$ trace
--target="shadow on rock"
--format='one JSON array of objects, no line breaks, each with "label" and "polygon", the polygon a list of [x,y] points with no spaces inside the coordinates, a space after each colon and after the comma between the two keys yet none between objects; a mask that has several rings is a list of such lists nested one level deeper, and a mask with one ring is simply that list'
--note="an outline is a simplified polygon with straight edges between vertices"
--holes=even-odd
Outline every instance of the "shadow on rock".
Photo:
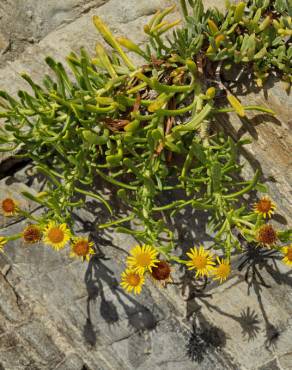
[{"label": "shadow on rock", "polygon": [[245,279],[248,285],[248,293],[249,295],[252,288],[257,297],[258,303],[265,323],[266,337],[265,345],[268,350],[271,347],[275,347],[279,338],[281,332],[279,328],[270,322],[262,297],[262,292],[265,287],[267,289],[272,287],[264,280],[263,272],[265,272],[273,278],[278,285],[285,284],[292,287],[292,280],[291,271],[285,274],[280,272],[276,262],[280,258],[276,250],[268,250],[264,248],[256,247],[252,245],[248,245],[245,254],[240,258],[238,269],[240,270],[245,270]]},{"label": "shadow on rock", "polygon": [[199,363],[203,361],[206,355],[211,352],[217,351],[225,347],[227,338],[225,332],[221,329],[207,322],[201,314],[197,316],[197,320],[193,324],[192,331],[186,348],[187,352],[187,356],[193,361],[195,361]]},{"label": "shadow on rock", "polygon": [[[153,330],[156,326],[157,320],[154,314],[146,307],[138,302],[132,297],[124,292],[119,286],[118,282],[114,275],[113,271],[108,268],[105,263],[106,259],[95,255],[89,262],[85,277],[85,282],[88,294],[87,305],[87,319],[83,330],[84,337],[87,343],[93,346],[96,344],[96,330],[93,323],[93,313],[91,307],[91,302],[100,298],[99,312],[102,319],[109,325],[113,325],[118,324],[120,317],[117,305],[121,305],[128,321],[129,326],[138,331],[149,330],[147,331]],[[114,298],[111,300],[105,297],[105,289],[110,291]]]}]

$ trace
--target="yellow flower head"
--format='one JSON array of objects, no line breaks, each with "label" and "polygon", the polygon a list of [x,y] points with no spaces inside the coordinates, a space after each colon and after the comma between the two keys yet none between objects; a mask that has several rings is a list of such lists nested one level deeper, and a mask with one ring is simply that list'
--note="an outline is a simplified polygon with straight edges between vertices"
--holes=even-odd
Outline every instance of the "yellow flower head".
[{"label": "yellow flower head", "polygon": [[276,207],[276,206],[268,196],[263,196],[258,202],[254,204],[254,212],[261,215],[265,218],[267,218],[265,217],[271,218],[272,214],[273,214]]},{"label": "yellow flower head", "polygon": [[277,233],[273,226],[269,224],[264,224],[256,230],[256,239],[259,243],[268,247],[270,247],[276,243],[277,239]]},{"label": "yellow flower head", "polygon": [[0,236],[0,251],[3,251],[4,246],[7,242],[7,239],[4,237]]},{"label": "yellow flower head", "polygon": [[134,247],[130,252],[130,256],[127,259],[127,263],[129,267],[137,272],[142,275],[143,275],[146,270],[152,271],[152,269],[159,260],[158,261],[157,256],[158,252],[151,246],[147,245],[143,245],[142,247],[138,245],[138,246]]},{"label": "yellow flower head", "polygon": [[143,285],[145,280],[143,276],[136,271],[135,271],[131,269],[126,269],[121,275],[121,282],[120,284],[125,291],[131,293],[133,290],[134,294],[140,294],[142,289],[142,285]]},{"label": "yellow flower head", "polygon": [[206,251],[202,245],[198,248],[195,247],[190,249],[190,252],[186,253],[187,255],[190,259],[190,261],[187,261],[186,265],[187,265],[189,270],[196,269],[196,277],[201,276],[208,276],[210,271],[211,271],[215,268],[212,266],[216,264],[213,260],[213,256],[210,252]]},{"label": "yellow flower head", "polygon": [[288,246],[286,246],[281,248],[281,250],[284,256],[282,260],[282,262],[283,262],[289,266],[292,266],[292,244]]},{"label": "yellow flower head", "polygon": [[226,280],[229,275],[231,271],[230,262],[224,259],[221,259],[221,261],[219,257],[217,257],[218,266],[215,267],[213,273],[215,277],[212,279],[216,280],[220,280],[220,284],[221,283]]},{"label": "yellow flower head", "polygon": [[42,233],[41,229],[38,225],[32,224],[30,224],[23,230],[22,235],[23,238],[26,243],[32,244],[36,243],[40,241],[42,237]]},{"label": "yellow flower head", "polygon": [[66,243],[70,240],[71,235],[70,231],[65,223],[61,224],[57,224],[53,221],[50,221],[48,225],[46,227],[44,233],[44,242],[49,245],[53,247],[55,250],[59,250],[65,247]]},{"label": "yellow flower head", "polygon": [[70,257],[78,257],[83,259],[84,262],[85,258],[88,262],[90,258],[90,257],[95,254],[95,253],[92,247],[93,247],[94,243],[89,241],[87,238],[81,237],[79,238],[75,238],[72,244],[71,243],[71,248]]},{"label": "yellow flower head", "polygon": [[12,198],[8,197],[4,199],[2,199],[1,204],[1,212],[2,212],[4,216],[10,217],[13,216],[17,213],[18,209],[18,205],[17,201]]}]

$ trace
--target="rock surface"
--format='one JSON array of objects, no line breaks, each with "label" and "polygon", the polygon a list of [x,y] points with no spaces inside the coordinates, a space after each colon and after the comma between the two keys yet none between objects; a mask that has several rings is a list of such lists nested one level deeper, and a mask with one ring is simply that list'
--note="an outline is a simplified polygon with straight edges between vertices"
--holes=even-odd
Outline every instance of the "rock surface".
[{"label": "rock surface", "polygon": [[[191,299],[184,302],[180,286],[173,285],[164,290],[149,282],[142,295],[137,298],[126,294],[119,288],[119,277],[127,251],[136,242],[128,236],[109,232],[102,236],[95,234],[96,242],[105,257],[95,258],[88,264],[69,259],[67,250],[57,253],[43,245],[30,248],[18,242],[11,242],[5,253],[0,255],[0,370],[35,370],[39,369],[78,370],[173,370],[207,370],[214,369],[253,370],[292,369],[292,282],[291,271],[266,256],[259,254],[256,265],[250,259],[234,261],[234,274],[228,282],[220,287],[214,284],[204,291],[196,290],[181,272],[175,272],[175,281],[184,283]],[[18,72],[27,71],[38,81],[46,70],[44,59],[48,54],[61,61],[71,50],[77,51],[84,45],[92,51],[98,36],[91,22],[92,15],[97,14],[105,19],[116,34],[130,35],[141,44],[144,39],[141,27],[156,10],[172,3],[165,0],[111,0],[19,1],[6,0],[0,4],[0,88],[15,94],[18,89],[26,88],[25,82],[19,77]],[[234,116],[231,123],[223,116],[220,121],[235,137],[253,135],[254,143],[249,145],[243,156],[261,165],[265,178],[275,177],[276,182],[270,181],[271,194],[289,222],[292,214],[291,189],[291,124],[292,102],[279,85],[271,80],[266,94],[249,95],[242,100],[266,105],[275,110],[277,119],[265,117],[241,121]],[[13,175],[2,179],[0,185],[0,199],[8,193],[16,197],[24,190],[40,189],[37,180],[31,181],[29,168],[27,167]],[[25,221],[2,219],[1,235],[21,232]],[[84,216],[85,224],[78,225],[80,231],[93,227],[101,212]],[[224,1],[212,2],[220,8]],[[197,234],[202,233],[202,226],[198,225]],[[187,245],[189,240],[181,240]],[[36,205],[26,204],[30,208]]]}]

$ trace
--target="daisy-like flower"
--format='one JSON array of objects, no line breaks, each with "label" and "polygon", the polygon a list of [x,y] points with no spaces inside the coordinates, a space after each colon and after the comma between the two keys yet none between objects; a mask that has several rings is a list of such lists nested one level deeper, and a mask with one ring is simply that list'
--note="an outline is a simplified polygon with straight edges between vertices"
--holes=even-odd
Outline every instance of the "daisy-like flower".
[{"label": "daisy-like flower", "polygon": [[270,247],[274,245],[276,243],[277,239],[277,233],[273,226],[269,224],[265,224],[263,225],[257,229],[256,234],[256,239],[259,243],[268,247]]},{"label": "daisy-like flower", "polygon": [[216,280],[220,280],[220,284],[221,283],[226,280],[229,275],[231,271],[230,263],[225,259],[220,259],[218,256],[217,259],[218,264],[214,269],[213,273],[215,277],[212,279]]},{"label": "daisy-like flower", "polygon": [[154,280],[160,283],[164,286],[169,282],[173,281],[172,280],[171,275],[171,267],[169,263],[165,261],[158,261],[156,265],[157,266],[152,267],[151,276]]},{"label": "daisy-like flower", "polygon": [[65,247],[66,243],[70,240],[71,235],[70,231],[65,223],[61,224],[57,224],[53,221],[50,221],[48,225],[46,227],[44,231],[44,242],[49,245],[53,247],[55,250],[59,250]]},{"label": "daisy-like flower", "polygon": [[209,276],[210,270],[211,272],[214,268],[215,263],[213,260],[213,256],[210,252],[205,250],[203,246],[201,246],[198,248],[195,247],[190,249],[190,252],[186,253],[187,255],[190,259],[190,261],[187,261],[186,265],[187,265],[189,270],[196,269],[196,277],[201,276]]},{"label": "daisy-like flower", "polygon": [[135,246],[130,252],[130,255],[127,259],[127,263],[129,267],[137,272],[142,275],[144,274],[146,270],[152,271],[152,268],[157,265],[155,264],[160,261],[157,258],[158,252],[152,246],[148,245],[143,245],[142,247],[138,245],[139,246]]},{"label": "daisy-like flower", "polygon": [[120,284],[123,289],[127,292],[131,293],[133,290],[134,294],[140,294],[142,289],[142,285],[143,285],[145,280],[143,276],[136,271],[135,271],[131,269],[126,269],[121,275],[121,282]]},{"label": "daisy-like flower", "polygon": [[4,246],[7,242],[7,239],[4,237],[0,236],[0,252],[3,251]]},{"label": "daisy-like flower", "polygon": [[283,253],[283,257],[282,262],[289,266],[292,266],[292,244],[288,246],[286,246],[281,248],[281,252]]},{"label": "daisy-like flower", "polygon": [[70,257],[78,257],[83,259],[84,262],[85,258],[88,262],[90,258],[90,257],[95,254],[95,253],[92,247],[93,247],[94,243],[89,241],[87,238],[81,237],[79,238],[75,238],[72,244],[71,243],[71,248]]},{"label": "daisy-like flower", "polygon": [[26,226],[22,233],[22,236],[25,242],[29,244],[33,244],[38,242],[41,240],[42,236],[42,231],[40,227],[38,225],[34,224],[29,224],[31,225]]},{"label": "daisy-like flower", "polygon": [[261,215],[265,218],[267,218],[265,217],[271,218],[272,214],[273,214],[276,207],[276,206],[273,202],[268,196],[263,196],[258,202],[254,204],[254,212]]},{"label": "daisy-like flower", "polygon": [[10,217],[15,215],[16,214],[18,209],[18,205],[17,201],[12,198],[8,197],[1,201],[1,212],[2,212],[4,216]]}]

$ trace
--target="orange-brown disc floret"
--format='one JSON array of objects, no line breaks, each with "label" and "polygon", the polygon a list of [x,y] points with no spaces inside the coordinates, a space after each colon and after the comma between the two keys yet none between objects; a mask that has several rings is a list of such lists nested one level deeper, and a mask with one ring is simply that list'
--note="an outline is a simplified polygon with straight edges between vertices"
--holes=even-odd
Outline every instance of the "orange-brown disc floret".
[{"label": "orange-brown disc floret", "polygon": [[277,240],[277,233],[273,226],[268,224],[264,224],[266,225],[262,225],[257,231],[256,236],[257,241],[262,244],[270,246],[275,244]]},{"label": "orange-brown disc floret", "polygon": [[42,237],[42,233],[40,227],[39,227],[36,225],[31,224],[26,227],[23,232],[23,237],[24,241],[31,244],[36,243],[40,241]]},{"label": "orange-brown disc floret", "polygon": [[90,247],[88,241],[84,240],[79,240],[81,241],[76,242],[73,247],[73,250],[75,254],[81,257],[83,256],[83,257],[87,255],[89,251]]},{"label": "orange-brown disc floret", "polygon": [[17,205],[16,201],[11,198],[5,198],[4,200],[3,198],[1,205],[2,211],[5,216],[13,216],[17,211]]},{"label": "orange-brown disc floret", "polygon": [[151,274],[154,279],[160,281],[165,281],[170,279],[171,269],[170,265],[165,261],[159,261],[156,266],[152,268]]}]

